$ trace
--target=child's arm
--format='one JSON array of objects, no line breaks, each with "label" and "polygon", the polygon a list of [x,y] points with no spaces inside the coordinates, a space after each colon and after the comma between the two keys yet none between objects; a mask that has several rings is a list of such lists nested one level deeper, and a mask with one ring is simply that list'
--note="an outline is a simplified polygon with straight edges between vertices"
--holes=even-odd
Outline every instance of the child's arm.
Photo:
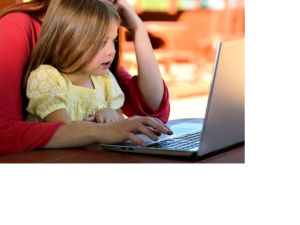
[{"label": "child's arm", "polygon": [[71,120],[68,115],[66,109],[59,109],[50,114],[44,118],[44,122],[52,122],[50,123],[64,122],[66,124],[83,123],[92,122],[94,121],[71,121]]},{"label": "child's arm", "polygon": [[44,122],[53,122],[51,123],[63,122],[67,124],[71,124],[72,122],[67,113],[66,109],[60,109],[58,110],[57,110],[48,115],[44,118]]},{"label": "child's arm", "polygon": [[146,101],[149,105],[154,111],[158,110],[161,104],[164,94],[164,86],[162,77],[159,68],[157,61],[154,54],[153,49],[146,30],[141,20],[135,12],[127,2],[126,0],[110,0],[108,1],[113,2],[119,7],[121,14],[122,20],[125,26],[131,34],[133,38],[135,49],[138,67],[138,87],[141,94]]}]

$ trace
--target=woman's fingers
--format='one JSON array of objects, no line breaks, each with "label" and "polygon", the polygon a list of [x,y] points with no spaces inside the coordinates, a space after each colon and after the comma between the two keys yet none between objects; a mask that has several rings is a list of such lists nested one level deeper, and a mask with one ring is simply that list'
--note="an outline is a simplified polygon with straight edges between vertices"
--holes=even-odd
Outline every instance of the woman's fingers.
[{"label": "woman's fingers", "polygon": [[130,140],[135,143],[141,146],[141,147],[145,147],[146,145],[147,144],[138,137],[132,133],[129,133],[128,138],[128,140]]},{"label": "woman's fingers", "polygon": [[154,118],[155,120],[167,129],[168,129],[168,134],[173,134],[173,132],[167,125],[157,118]]},{"label": "woman's fingers", "polygon": [[157,141],[158,139],[158,138],[153,131],[144,125],[140,123],[138,123],[136,127],[136,128],[138,132],[143,134],[147,136],[154,141]]},{"label": "woman's fingers", "polygon": [[101,133],[105,134],[98,138],[100,143],[112,144],[121,143],[130,140],[137,144],[141,146],[145,146],[145,143],[139,138],[134,134],[140,133],[145,135],[154,141],[158,141],[158,137],[162,133],[166,134],[170,134],[170,129],[164,124],[160,121],[153,118],[147,117],[133,116],[135,117],[128,118],[124,120],[119,121],[110,123],[101,123]]},{"label": "woman's fingers", "polygon": [[161,136],[161,133],[160,132],[156,130],[151,127],[147,126],[147,128],[151,130],[156,136]]},{"label": "woman's fingers", "polygon": [[[141,133],[147,136],[154,141],[157,141],[158,139],[158,138],[152,130],[145,126],[141,123],[136,123],[134,129],[135,132]],[[127,139],[132,141],[137,144],[143,147],[147,146],[145,145],[147,144],[143,141],[132,132],[129,132],[128,135]]]},{"label": "woman's fingers", "polygon": [[145,125],[147,125],[157,130],[162,133],[167,134],[173,134],[173,131],[166,125],[161,121],[159,119],[150,117],[141,117],[142,123]]}]

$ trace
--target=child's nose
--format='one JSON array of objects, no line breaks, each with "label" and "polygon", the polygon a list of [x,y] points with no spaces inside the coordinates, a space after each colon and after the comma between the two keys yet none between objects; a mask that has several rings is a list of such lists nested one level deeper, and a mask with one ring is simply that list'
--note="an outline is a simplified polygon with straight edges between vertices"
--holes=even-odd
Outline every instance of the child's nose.
[{"label": "child's nose", "polygon": [[107,55],[114,55],[116,52],[114,44],[111,44],[108,49],[107,51]]}]

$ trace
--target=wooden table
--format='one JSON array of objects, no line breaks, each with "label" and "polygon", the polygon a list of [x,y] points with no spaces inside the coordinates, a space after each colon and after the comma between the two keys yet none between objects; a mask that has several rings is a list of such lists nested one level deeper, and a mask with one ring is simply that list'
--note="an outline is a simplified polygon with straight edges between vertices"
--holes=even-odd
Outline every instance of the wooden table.
[{"label": "wooden table", "polygon": [[[136,154],[110,152],[102,150],[99,145],[91,145],[84,148],[60,149],[47,149],[35,150],[2,157],[0,159],[0,163],[245,163],[245,147],[243,145],[210,155],[199,158],[184,158],[169,156],[160,156]],[[168,122],[168,125],[174,125],[183,122],[194,122],[198,123],[203,121],[203,119],[182,119],[178,120],[173,120]]]}]

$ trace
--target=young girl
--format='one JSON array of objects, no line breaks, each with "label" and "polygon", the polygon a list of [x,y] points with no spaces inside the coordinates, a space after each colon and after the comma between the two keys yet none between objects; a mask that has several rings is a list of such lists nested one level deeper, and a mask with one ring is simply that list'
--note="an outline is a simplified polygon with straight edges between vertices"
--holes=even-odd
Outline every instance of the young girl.
[{"label": "young girl", "polygon": [[124,102],[124,95],[112,73],[108,70],[114,58],[116,52],[114,44],[118,35],[118,28],[120,24],[120,19],[118,13],[113,4],[105,0],[91,0],[86,2],[84,6],[79,4],[74,0],[53,0],[49,7],[48,12],[44,20],[40,36],[33,51],[26,77],[30,74],[27,84],[27,95],[29,102],[27,109],[28,113],[25,120],[40,122],[61,122],[69,123],[81,121],[97,114],[96,122],[115,122],[124,119],[121,109]]}]

